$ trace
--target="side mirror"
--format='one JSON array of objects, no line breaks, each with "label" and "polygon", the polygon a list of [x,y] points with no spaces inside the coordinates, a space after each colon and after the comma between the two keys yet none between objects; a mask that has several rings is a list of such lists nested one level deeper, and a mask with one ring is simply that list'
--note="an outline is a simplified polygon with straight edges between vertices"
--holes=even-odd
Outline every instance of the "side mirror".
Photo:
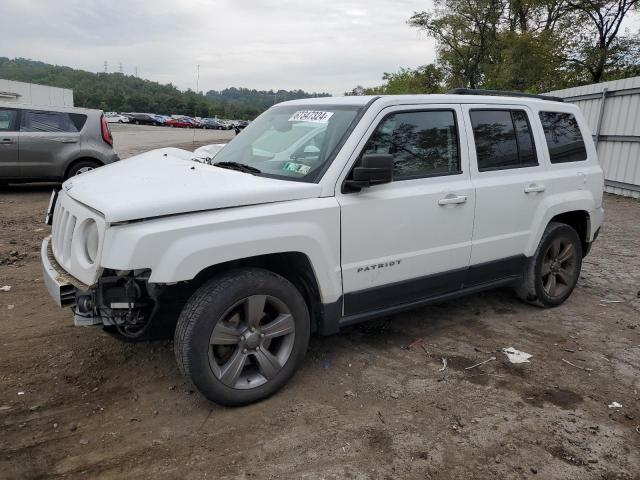
[{"label": "side mirror", "polygon": [[393,155],[389,154],[366,154],[362,156],[361,165],[354,168],[350,178],[346,180],[345,185],[348,191],[360,191],[361,189],[376,185],[393,182],[393,170],[394,164],[393,159]]}]

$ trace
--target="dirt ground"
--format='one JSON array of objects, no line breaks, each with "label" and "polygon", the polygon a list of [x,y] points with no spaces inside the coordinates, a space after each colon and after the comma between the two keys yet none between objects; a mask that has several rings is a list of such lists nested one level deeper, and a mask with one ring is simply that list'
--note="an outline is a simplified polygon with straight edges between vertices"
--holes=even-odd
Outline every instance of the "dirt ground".
[{"label": "dirt ground", "polygon": [[[38,246],[49,229],[41,223],[50,192],[48,187],[14,187],[0,194],[0,286],[9,285],[12,290],[0,292],[0,478],[315,479],[571,479],[632,480],[640,476],[640,202],[607,195],[605,226],[585,265],[575,294],[561,307],[545,311],[519,303],[507,289],[483,293],[347,329],[337,336],[313,338],[304,366],[282,392],[259,404],[232,409],[209,404],[178,374],[170,341],[135,344],[120,343],[97,327],[73,328],[71,311],[56,309],[41,280]],[[533,355],[529,363],[513,365],[499,349],[512,346]],[[496,359],[472,369],[465,369],[492,357]],[[442,371],[442,358],[447,358],[447,368]],[[608,408],[616,400],[622,408]]]}]

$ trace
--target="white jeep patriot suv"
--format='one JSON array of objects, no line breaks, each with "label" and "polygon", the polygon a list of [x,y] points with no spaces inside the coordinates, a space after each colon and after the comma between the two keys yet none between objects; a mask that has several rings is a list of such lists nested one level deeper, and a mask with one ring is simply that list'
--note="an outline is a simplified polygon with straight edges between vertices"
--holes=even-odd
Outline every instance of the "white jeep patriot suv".
[{"label": "white jeep patriot suv", "polygon": [[121,339],[145,339],[165,329],[175,334],[175,357],[180,369],[206,398],[225,405],[241,405],[267,397],[283,386],[302,362],[311,332],[328,335],[361,321],[498,286],[513,286],[521,299],[545,308],[560,305],[575,288],[583,259],[598,233],[602,220],[603,175],[587,125],[577,107],[552,98],[459,89],[452,94],[304,99],[277,104],[264,113],[206,163],[194,162],[187,151],[169,148],[148,152],[66,181],[52,199],[48,215],[53,234],[43,241],[41,254],[46,286],[59,306],[74,305],[75,324],[99,324]]}]

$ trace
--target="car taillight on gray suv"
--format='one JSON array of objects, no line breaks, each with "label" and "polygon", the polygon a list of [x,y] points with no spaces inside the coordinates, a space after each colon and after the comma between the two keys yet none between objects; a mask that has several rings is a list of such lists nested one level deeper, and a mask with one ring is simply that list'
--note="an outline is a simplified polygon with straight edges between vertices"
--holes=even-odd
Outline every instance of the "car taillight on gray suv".
[{"label": "car taillight on gray suv", "polygon": [[102,114],[101,119],[101,129],[102,139],[103,139],[105,143],[110,144],[108,145],[113,146],[113,138],[108,125],[106,118],[104,114]]}]

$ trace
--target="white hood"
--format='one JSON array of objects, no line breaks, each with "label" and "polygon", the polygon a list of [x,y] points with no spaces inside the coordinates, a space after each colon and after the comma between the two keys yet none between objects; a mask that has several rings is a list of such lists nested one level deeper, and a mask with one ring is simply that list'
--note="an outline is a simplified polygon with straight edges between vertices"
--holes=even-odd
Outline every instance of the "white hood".
[{"label": "white hood", "polygon": [[172,214],[318,197],[322,188],[317,184],[266,178],[232,170],[225,169],[192,161],[193,153],[175,148],[164,148],[147,152],[74,177],[63,184],[65,192],[76,200],[102,213],[106,221],[111,223]]}]

